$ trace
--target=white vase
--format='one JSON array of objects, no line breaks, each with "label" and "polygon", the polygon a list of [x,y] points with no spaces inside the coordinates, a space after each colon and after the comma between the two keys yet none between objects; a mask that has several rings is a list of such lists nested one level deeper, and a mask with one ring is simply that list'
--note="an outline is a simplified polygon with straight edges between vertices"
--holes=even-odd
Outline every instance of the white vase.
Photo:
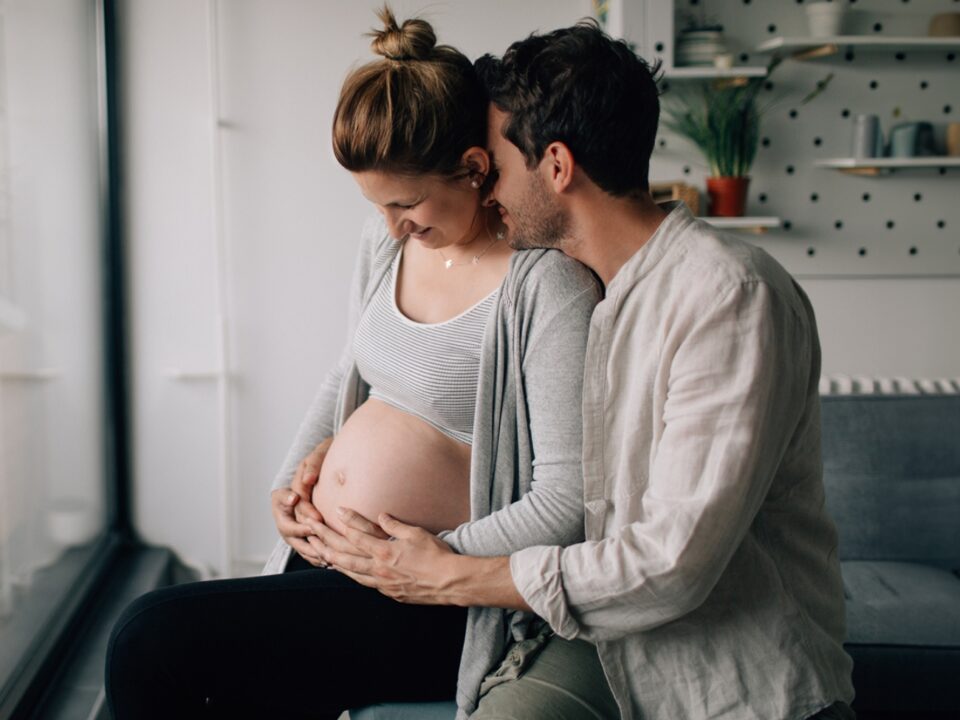
[{"label": "white vase", "polygon": [[806,4],[805,8],[811,37],[828,37],[842,35],[845,6],[838,1],[836,2],[817,2]]}]

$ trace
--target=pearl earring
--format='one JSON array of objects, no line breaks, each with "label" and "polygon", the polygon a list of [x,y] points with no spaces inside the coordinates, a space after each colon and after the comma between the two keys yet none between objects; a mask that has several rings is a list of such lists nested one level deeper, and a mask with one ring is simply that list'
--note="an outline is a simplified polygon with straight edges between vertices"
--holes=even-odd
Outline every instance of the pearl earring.
[{"label": "pearl earring", "polygon": [[475,180],[471,181],[471,185],[474,189],[478,189],[480,187],[480,183],[478,180],[474,179]]}]

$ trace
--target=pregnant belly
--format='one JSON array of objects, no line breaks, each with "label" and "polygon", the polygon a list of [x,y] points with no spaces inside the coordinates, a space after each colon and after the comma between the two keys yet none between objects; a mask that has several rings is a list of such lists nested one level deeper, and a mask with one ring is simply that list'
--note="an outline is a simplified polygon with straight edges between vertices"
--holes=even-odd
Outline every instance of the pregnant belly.
[{"label": "pregnant belly", "polygon": [[351,508],[375,522],[380,512],[386,512],[404,522],[422,527],[434,533],[455,527],[469,519],[469,481],[470,447],[449,437],[419,418],[378,400],[370,398],[348,418],[330,446],[313,493],[313,502],[329,526],[342,533],[343,527],[336,513],[337,506]]}]

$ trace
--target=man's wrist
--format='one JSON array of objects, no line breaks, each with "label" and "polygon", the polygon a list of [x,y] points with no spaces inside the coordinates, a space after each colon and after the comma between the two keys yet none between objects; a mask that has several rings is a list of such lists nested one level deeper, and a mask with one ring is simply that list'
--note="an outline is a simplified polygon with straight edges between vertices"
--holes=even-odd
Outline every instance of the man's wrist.
[{"label": "man's wrist", "polygon": [[509,556],[491,557],[479,557],[454,554],[450,556],[450,577],[449,590],[452,603],[459,606],[497,607],[502,608],[532,611],[515,586],[510,569],[510,560]]}]

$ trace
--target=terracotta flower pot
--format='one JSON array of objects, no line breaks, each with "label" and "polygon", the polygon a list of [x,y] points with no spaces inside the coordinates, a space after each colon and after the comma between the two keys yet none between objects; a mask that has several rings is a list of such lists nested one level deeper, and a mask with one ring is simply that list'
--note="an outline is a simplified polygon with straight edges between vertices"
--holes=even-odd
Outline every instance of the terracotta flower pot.
[{"label": "terracotta flower pot", "polygon": [[744,215],[748,188],[750,177],[707,177],[707,189],[710,201],[710,207],[709,214],[713,216],[726,217],[739,217]]}]

